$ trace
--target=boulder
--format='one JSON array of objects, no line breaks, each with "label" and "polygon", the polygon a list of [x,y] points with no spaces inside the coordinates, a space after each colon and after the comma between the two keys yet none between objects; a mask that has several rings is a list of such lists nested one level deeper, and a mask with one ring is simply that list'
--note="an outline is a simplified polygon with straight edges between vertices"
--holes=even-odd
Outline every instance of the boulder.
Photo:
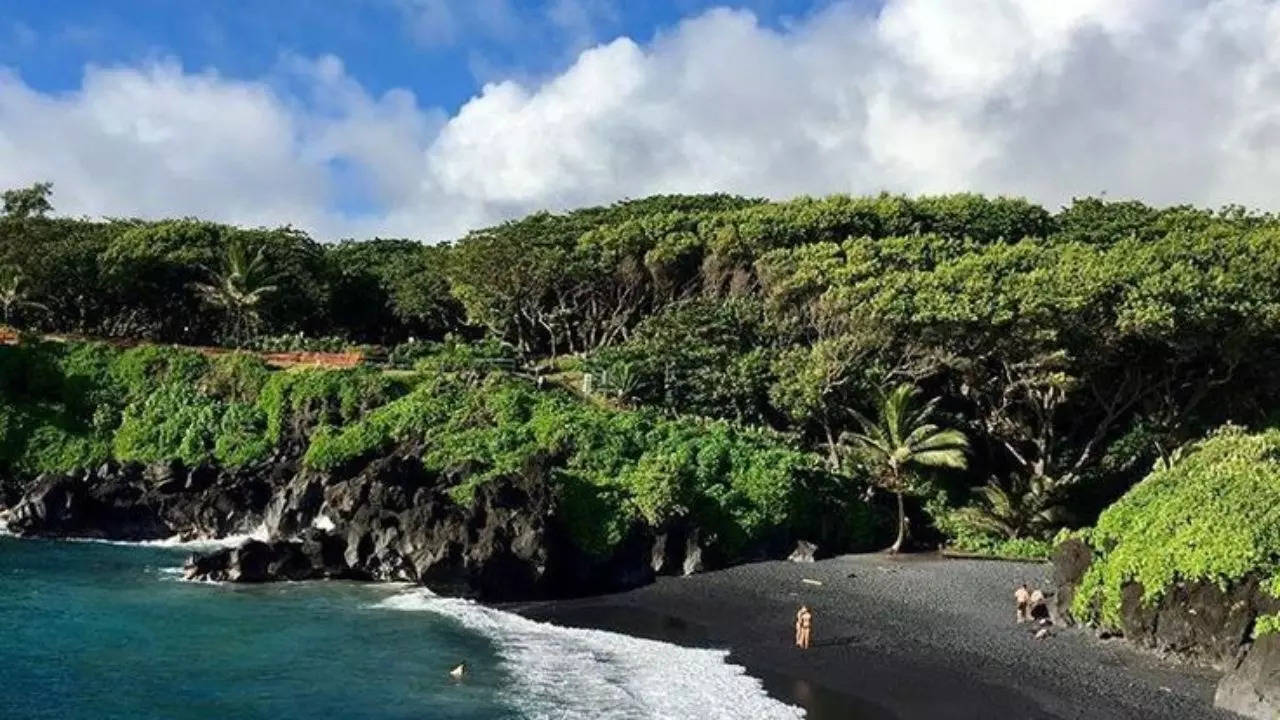
[{"label": "boulder", "polygon": [[1219,681],[1213,702],[1216,707],[1231,711],[1246,717],[1267,720],[1280,717],[1280,636],[1274,634],[1264,636],[1254,641],[1234,667]]},{"label": "boulder", "polygon": [[292,536],[310,527],[319,514],[324,500],[324,481],[322,477],[304,472],[294,477],[275,493],[266,508],[263,521],[266,531],[272,536]]},{"label": "boulder", "polygon": [[314,529],[306,532],[297,539],[264,541],[251,539],[234,548],[226,548],[203,555],[192,555],[184,565],[184,577],[189,580],[224,582],[257,583],[280,580],[297,581],[319,579],[364,579],[366,575],[347,566],[344,560],[345,545],[342,538]]},{"label": "boulder", "polygon": [[801,539],[797,543],[795,548],[788,557],[788,561],[800,563],[810,563],[815,562],[819,547],[815,544]]},{"label": "boulder", "polygon": [[1055,587],[1051,606],[1052,614],[1066,624],[1072,622],[1071,608],[1075,595],[1075,591],[1092,561],[1092,551],[1086,543],[1076,538],[1071,538],[1055,546],[1051,559],[1053,570],[1053,583]]},{"label": "boulder", "polygon": [[1214,583],[1178,583],[1168,590],[1159,603],[1152,642],[1159,650],[1184,655],[1193,654],[1217,663],[1232,661],[1237,657],[1241,646],[1247,639],[1256,613],[1253,600],[1258,593],[1257,581],[1252,579],[1224,590]]},{"label": "boulder", "polygon": [[706,548],[701,541],[702,533],[695,529],[687,535],[682,571],[685,576],[704,571],[707,567],[704,557]]},{"label": "boulder", "polygon": [[1122,587],[1120,615],[1122,634],[1130,640],[1148,647],[1154,647],[1154,632],[1159,609],[1150,605],[1143,600],[1145,592],[1142,583],[1131,582]]},{"label": "boulder", "polygon": [[651,559],[650,566],[654,574],[665,575],[688,575],[704,571],[711,565],[710,545],[704,533],[682,521],[677,521],[667,525],[664,530],[651,537],[641,528],[632,528],[632,538],[636,541],[648,544]]},{"label": "boulder", "polygon": [[10,531],[20,535],[61,537],[75,536],[133,540],[159,539],[170,535],[164,523],[143,500],[146,492],[141,488],[117,477],[91,481],[73,475],[60,476],[39,476],[33,485],[11,511],[8,523]]}]

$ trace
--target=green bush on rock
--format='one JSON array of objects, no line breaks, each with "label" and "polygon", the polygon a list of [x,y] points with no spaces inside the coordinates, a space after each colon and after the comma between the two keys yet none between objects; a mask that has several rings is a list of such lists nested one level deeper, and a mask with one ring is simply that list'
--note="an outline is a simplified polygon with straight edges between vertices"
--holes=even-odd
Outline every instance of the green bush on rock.
[{"label": "green bush on rock", "polygon": [[[1224,586],[1254,573],[1267,581],[1273,595],[1280,585],[1280,456],[1280,428],[1252,434],[1234,426],[1226,426],[1195,445],[1170,466],[1159,467],[1101,515],[1095,528],[1082,535],[1094,549],[1095,557],[1074,597],[1072,613],[1111,628],[1119,628],[1122,586],[1130,582],[1142,583],[1144,603],[1153,603],[1176,581],[1212,582]],[[1277,622],[1259,620],[1258,632],[1276,630]]]},{"label": "green bush on rock", "polygon": [[[424,463],[433,470],[457,474],[461,481],[451,492],[464,502],[479,485],[501,476],[540,474],[555,482],[565,502],[570,529],[584,548],[602,554],[612,549],[635,521],[655,526],[686,516],[714,534],[720,548],[731,554],[796,520],[803,511],[797,500],[808,492],[800,483],[833,484],[834,478],[819,471],[814,456],[795,450],[778,435],[721,421],[667,418],[654,411],[620,411],[584,402],[565,390],[538,390],[533,383],[495,372],[475,383],[456,375],[440,375],[401,398],[340,429],[328,428],[317,434],[304,460],[313,467],[329,468],[398,443],[420,443],[425,446]],[[867,522],[854,514],[848,522]]]}]

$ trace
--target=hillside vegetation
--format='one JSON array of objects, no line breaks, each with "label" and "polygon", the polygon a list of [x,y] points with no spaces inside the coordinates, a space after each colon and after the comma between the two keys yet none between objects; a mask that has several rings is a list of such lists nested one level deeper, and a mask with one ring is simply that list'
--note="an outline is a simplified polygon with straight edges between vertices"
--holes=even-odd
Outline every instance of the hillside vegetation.
[{"label": "hillside vegetation", "polygon": [[[937,403],[936,423],[964,431],[970,449],[965,470],[929,471],[911,486],[914,537],[996,552],[1040,552],[1059,528],[1086,526],[1153,468],[1222,424],[1266,428],[1280,391],[1280,227],[1273,216],[1231,207],[1218,211],[1083,199],[1054,212],[1020,199],[975,196],[828,198],[774,202],[726,196],[661,196],[559,214],[539,213],[436,246],[386,239],[321,245],[295,229],[243,229],[194,220],[96,222],[51,217],[46,186],[8,192],[0,232],[0,297],[4,320],[28,330],[246,347],[384,345],[405,364],[467,341],[500,345],[512,368],[553,378],[542,390],[510,374],[484,380],[434,379],[426,386],[353,371],[332,387],[315,375],[263,374],[260,389],[208,391],[186,404],[150,374],[136,374],[83,348],[55,361],[68,378],[93,378],[33,405],[6,408],[4,463],[32,470],[116,457],[177,457],[235,463],[265,456],[294,422],[324,427],[307,444],[309,462],[328,463],[387,441],[426,437],[427,462],[478,468],[468,479],[533,460],[552,463],[567,482],[631,487],[614,506],[654,519],[673,509],[714,508],[750,535],[804,497],[825,499],[796,484],[814,467],[860,490],[878,471],[847,439],[891,387],[908,382]],[[191,384],[210,383],[185,360],[166,360],[168,372]],[[475,417],[502,417],[499,429],[470,423]],[[585,399],[555,388],[558,379],[585,391]],[[109,398],[81,407],[83,392]]]},{"label": "hillside vegetation", "polygon": [[[732,557],[749,546],[797,531],[822,532],[855,548],[868,542],[876,529],[865,504],[845,502],[850,493],[812,457],[773,432],[716,421],[668,418],[652,410],[619,410],[590,403],[565,390],[538,390],[531,381],[484,367],[467,347],[450,346],[423,360],[417,373],[392,377],[375,369],[269,371],[256,357],[240,354],[209,359],[188,350],[152,346],[121,351],[99,344],[49,343],[0,348],[0,474],[68,471],[112,461],[181,462],[234,468],[273,459],[299,459],[318,471],[404,447],[419,448],[426,468],[455,478],[451,493],[464,504],[479,485],[499,477],[524,475],[550,479],[562,496],[570,528],[583,549],[607,556],[637,522],[657,529],[682,519],[714,535],[716,550]],[[825,518],[833,529],[816,527]]]}]

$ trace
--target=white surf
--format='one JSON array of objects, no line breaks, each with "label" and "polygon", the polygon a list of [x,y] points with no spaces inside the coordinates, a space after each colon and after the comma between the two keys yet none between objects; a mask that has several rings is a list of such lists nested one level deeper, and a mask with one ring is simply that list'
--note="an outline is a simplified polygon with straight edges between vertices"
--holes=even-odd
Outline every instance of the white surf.
[{"label": "white surf", "polygon": [[765,720],[793,720],[804,717],[804,711],[767,696],[758,680],[747,675],[742,667],[726,663],[727,651],[694,649],[597,630],[567,628],[538,622],[463,600],[438,597],[423,589],[411,589],[388,598],[374,607],[406,611],[425,611],[447,616],[492,639],[505,668],[514,680],[504,699],[535,720],[589,720],[694,719],[723,720],[746,718]]},{"label": "white surf", "polygon": [[231,535],[220,538],[210,538],[184,539],[180,536],[154,540],[138,541],[128,541],[93,538],[61,538],[70,542],[87,542],[126,546],[159,547],[181,549],[187,549],[195,551],[237,547],[246,541],[251,539],[265,541],[269,539],[269,534],[264,524],[259,526],[249,533]]}]

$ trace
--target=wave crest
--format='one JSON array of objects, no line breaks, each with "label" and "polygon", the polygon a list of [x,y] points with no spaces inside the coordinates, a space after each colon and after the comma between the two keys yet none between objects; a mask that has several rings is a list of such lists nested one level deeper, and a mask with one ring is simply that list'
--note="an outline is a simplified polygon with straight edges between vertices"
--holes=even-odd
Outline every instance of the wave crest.
[{"label": "wave crest", "polygon": [[427,611],[450,617],[495,641],[501,659],[515,681],[506,699],[536,720],[674,718],[793,720],[804,717],[804,711],[767,696],[758,680],[745,674],[744,668],[726,662],[727,651],[694,649],[604,631],[562,627],[536,621],[464,600],[438,597],[420,588],[389,597],[374,607],[405,611]]},{"label": "wave crest", "polygon": [[130,541],[93,538],[59,538],[69,542],[85,542],[124,546],[170,548],[197,551],[237,547],[250,539],[264,541],[269,540],[269,533],[264,523],[249,533],[230,535],[220,538],[183,539],[179,536],[156,540]]}]

